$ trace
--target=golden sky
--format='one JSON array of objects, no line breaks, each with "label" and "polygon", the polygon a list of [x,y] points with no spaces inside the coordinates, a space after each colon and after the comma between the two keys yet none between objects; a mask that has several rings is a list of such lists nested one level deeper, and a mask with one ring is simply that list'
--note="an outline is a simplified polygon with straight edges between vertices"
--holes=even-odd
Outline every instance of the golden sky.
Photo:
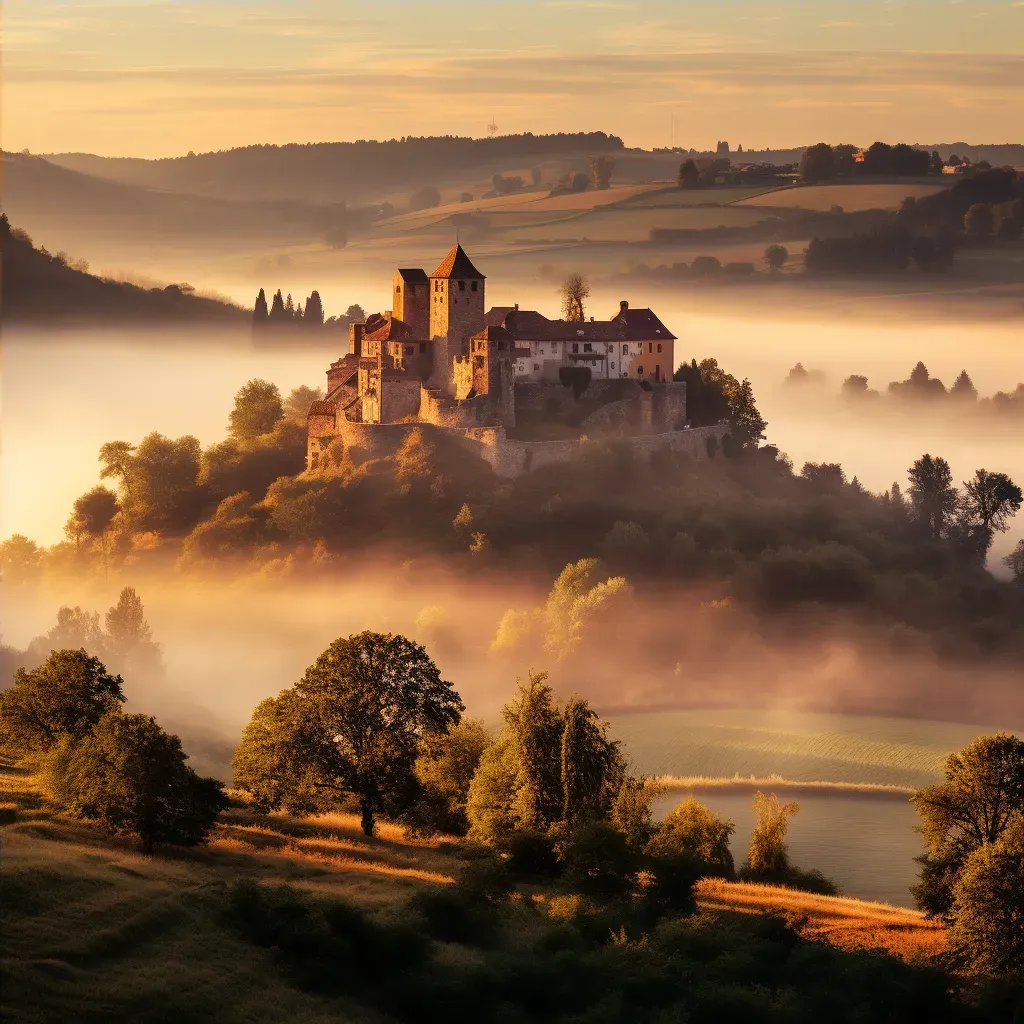
[{"label": "golden sky", "polygon": [[502,133],[605,130],[636,146],[679,144],[706,149],[722,138],[746,148],[783,147],[816,141],[1023,142],[1024,131],[1024,0],[437,0],[263,0],[121,0],[117,2],[6,0],[3,27],[2,146],[36,152],[85,151],[111,155],[163,156],[243,145],[443,134],[482,135],[493,116]]}]

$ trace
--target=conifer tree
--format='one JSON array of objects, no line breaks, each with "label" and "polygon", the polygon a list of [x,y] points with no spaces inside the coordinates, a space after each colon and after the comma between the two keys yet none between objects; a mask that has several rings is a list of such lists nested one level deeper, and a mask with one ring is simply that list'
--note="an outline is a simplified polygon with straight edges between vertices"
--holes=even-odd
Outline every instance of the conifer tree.
[{"label": "conifer tree", "polygon": [[314,290],[307,299],[304,316],[304,324],[312,328],[317,328],[323,325],[324,319],[324,313],[321,298],[318,291]]},{"label": "conifer tree", "polygon": [[260,288],[256,301],[253,314],[253,325],[256,327],[261,327],[266,325],[269,319],[269,315],[264,288]]},{"label": "conifer tree", "polygon": [[271,308],[269,315],[269,321],[274,322],[280,322],[286,318],[285,308],[281,290],[278,289],[273,298]]},{"label": "conifer tree", "polygon": [[950,390],[950,396],[972,402],[976,402],[978,398],[978,393],[973,383],[966,370],[962,370]]},{"label": "conifer tree", "polygon": [[288,293],[285,302],[285,306],[284,308],[288,318],[293,320],[295,313],[295,308],[293,298],[291,293]]}]

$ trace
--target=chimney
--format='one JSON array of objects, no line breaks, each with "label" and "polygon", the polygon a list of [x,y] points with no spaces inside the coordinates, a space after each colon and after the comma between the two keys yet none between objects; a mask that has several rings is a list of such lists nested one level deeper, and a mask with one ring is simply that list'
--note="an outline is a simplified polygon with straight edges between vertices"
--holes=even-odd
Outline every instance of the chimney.
[{"label": "chimney", "polygon": [[351,323],[349,326],[350,342],[350,352],[358,358],[362,357],[362,343],[364,324]]},{"label": "chimney", "polygon": [[620,300],[620,314],[625,313],[628,309],[628,300]]}]

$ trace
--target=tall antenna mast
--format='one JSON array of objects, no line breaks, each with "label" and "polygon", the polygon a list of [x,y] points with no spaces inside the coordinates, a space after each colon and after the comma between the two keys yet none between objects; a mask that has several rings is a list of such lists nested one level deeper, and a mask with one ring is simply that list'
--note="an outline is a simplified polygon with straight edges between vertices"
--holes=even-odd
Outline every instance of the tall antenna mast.
[{"label": "tall antenna mast", "polygon": [[492,115],[491,121],[488,123],[487,128],[488,137],[495,137],[498,131],[498,126],[495,121],[493,114]]}]

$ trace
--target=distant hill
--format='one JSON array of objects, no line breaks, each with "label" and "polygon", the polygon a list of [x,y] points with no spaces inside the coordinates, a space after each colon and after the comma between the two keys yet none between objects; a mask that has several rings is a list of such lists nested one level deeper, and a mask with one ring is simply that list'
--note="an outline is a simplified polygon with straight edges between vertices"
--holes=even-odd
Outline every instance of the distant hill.
[{"label": "distant hill", "polygon": [[598,132],[549,135],[524,134],[478,139],[453,136],[275,146],[261,145],[167,159],[110,158],[78,153],[51,154],[46,159],[65,168],[125,184],[201,196],[250,200],[301,199],[316,203],[355,202],[379,197],[383,191],[427,184],[440,185],[493,166],[495,171],[554,157],[577,157],[623,150],[622,139]]},{"label": "distant hill", "polygon": [[256,203],[179,194],[97,176],[59,166],[40,157],[6,153],[2,157],[3,179],[3,208],[11,222],[69,249],[79,246],[79,239],[114,238],[156,239],[166,243],[190,245],[230,237],[236,245],[239,241],[258,242],[321,240],[330,228],[345,217],[344,207],[334,208],[294,201]]},{"label": "distant hill", "polygon": [[226,324],[243,324],[249,315],[247,311],[227,303],[196,296],[175,285],[160,289],[148,289],[129,284],[105,280],[66,264],[63,259],[34,247],[24,232],[11,228],[4,214],[0,219],[0,250],[2,254],[2,319],[5,324],[54,322],[101,323],[144,321],[155,327],[182,321],[207,321]]}]

